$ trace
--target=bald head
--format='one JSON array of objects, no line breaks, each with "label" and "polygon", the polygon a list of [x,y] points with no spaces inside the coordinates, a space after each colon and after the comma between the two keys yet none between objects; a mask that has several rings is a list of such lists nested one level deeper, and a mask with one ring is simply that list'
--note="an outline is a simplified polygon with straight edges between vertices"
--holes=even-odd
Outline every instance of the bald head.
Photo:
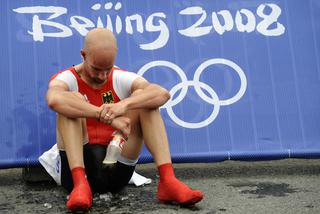
[{"label": "bald head", "polygon": [[117,45],[115,37],[111,31],[103,28],[97,28],[88,32],[85,38],[83,49],[82,48],[81,53],[83,60],[80,66],[79,70],[83,75],[86,81],[94,85],[99,85],[103,84],[107,79],[108,75],[113,68],[117,52]]},{"label": "bald head", "polygon": [[104,51],[117,51],[117,44],[116,39],[114,35],[110,30],[103,28],[97,28],[88,32],[85,38],[84,43],[83,50],[87,52]]}]

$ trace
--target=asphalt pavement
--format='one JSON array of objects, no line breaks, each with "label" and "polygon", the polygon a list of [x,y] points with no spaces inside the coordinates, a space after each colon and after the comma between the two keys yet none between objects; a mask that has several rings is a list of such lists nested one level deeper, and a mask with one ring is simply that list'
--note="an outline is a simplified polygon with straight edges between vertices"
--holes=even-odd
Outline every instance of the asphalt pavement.
[{"label": "asphalt pavement", "polygon": [[[137,166],[137,172],[152,179],[151,184],[140,187],[128,185],[124,191],[116,195],[106,194],[94,196],[93,207],[88,213],[146,213],[169,214],[173,213],[240,214],[258,214],[275,213],[279,214],[290,213],[298,214],[303,213],[320,214],[320,160],[287,159],[283,160],[252,162],[228,161],[217,163],[175,164],[175,170],[177,177],[192,187],[203,190],[205,194],[203,201],[192,207],[182,207],[178,205],[157,203],[156,194],[158,176],[154,164],[141,164]],[[0,213],[69,213],[65,206],[67,194],[62,188],[57,186],[45,176],[39,174],[33,178],[28,169],[15,168],[17,169],[0,169]]]}]

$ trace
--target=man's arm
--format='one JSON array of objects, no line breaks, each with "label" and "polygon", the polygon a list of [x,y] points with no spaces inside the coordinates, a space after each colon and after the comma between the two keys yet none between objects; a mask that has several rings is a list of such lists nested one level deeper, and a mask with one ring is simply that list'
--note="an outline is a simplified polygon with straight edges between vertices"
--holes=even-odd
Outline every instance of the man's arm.
[{"label": "man's arm", "polygon": [[133,95],[121,101],[122,102],[126,105],[128,110],[133,109],[144,108],[151,109],[158,108],[164,104],[170,99],[170,95],[168,91],[164,88],[156,84],[149,83],[149,82],[142,77],[138,77],[133,83],[131,89]]},{"label": "man's arm", "polygon": [[82,97],[76,92],[69,92],[67,84],[60,80],[54,80],[50,81],[46,97],[48,105],[51,109],[67,117],[74,118],[99,118],[100,114],[100,108],[89,103]]},{"label": "man's arm", "polygon": [[151,109],[159,108],[161,106],[171,97],[168,91],[162,87],[156,84],[152,84],[150,83],[142,77],[138,77],[138,78],[134,80],[131,87],[132,95],[129,97],[124,99],[117,103],[113,104],[106,104],[101,113],[100,119],[112,121],[113,119],[125,114],[129,110],[142,108]]}]

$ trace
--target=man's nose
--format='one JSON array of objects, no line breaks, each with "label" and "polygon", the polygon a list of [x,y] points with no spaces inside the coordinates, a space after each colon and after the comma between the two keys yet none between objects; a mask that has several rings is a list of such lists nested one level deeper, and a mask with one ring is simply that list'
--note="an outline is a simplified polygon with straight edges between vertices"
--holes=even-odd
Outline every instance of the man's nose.
[{"label": "man's nose", "polygon": [[102,71],[104,72],[99,72],[98,78],[102,80],[105,80],[107,76],[106,72]]}]

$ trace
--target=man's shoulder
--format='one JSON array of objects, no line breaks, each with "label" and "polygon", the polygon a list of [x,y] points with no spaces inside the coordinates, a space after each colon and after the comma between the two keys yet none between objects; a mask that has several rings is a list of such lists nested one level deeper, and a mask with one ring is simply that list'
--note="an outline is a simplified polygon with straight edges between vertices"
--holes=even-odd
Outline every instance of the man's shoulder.
[{"label": "man's shoulder", "polygon": [[118,71],[122,72],[126,72],[128,71],[117,66],[114,66],[113,71],[116,72],[114,71],[118,72]]},{"label": "man's shoulder", "polygon": [[72,73],[73,75],[74,68],[72,67],[68,67],[70,68],[66,68],[61,70],[56,73],[57,74],[66,73],[64,72]]},{"label": "man's shoulder", "polygon": [[71,67],[64,69],[57,72],[53,75],[52,76],[50,79],[50,81],[56,78],[58,75],[68,73],[70,75],[74,75],[72,71],[74,69]]}]

